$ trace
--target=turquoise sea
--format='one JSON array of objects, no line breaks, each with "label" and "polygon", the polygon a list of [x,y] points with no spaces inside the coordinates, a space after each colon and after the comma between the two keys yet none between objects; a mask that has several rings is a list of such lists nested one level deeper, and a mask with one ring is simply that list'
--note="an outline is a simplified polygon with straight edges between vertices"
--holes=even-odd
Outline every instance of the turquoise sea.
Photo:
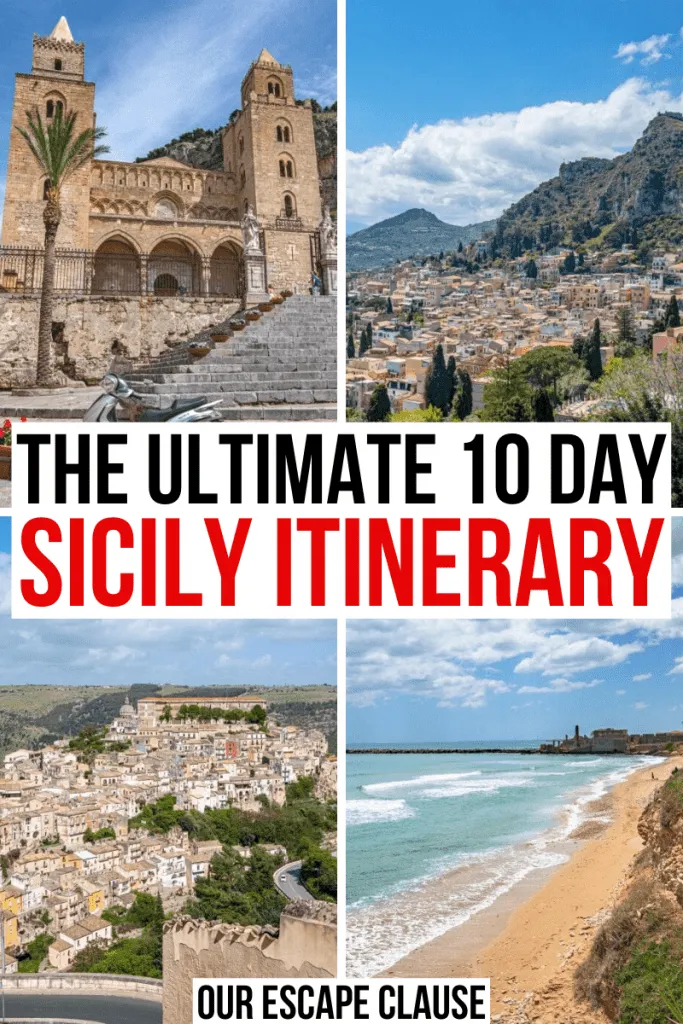
[{"label": "turquoise sea", "polygon": [[[467,921],[535,871],[551,868],[566,861],[574,845],[571,838],[576,828],[591,818],[604,821],[608,813],[603,797],[634,770],[657,763],[653,758],[525,755],[510,753],[496,754],[350,754],[347,759],[347,966],[350,977],[371,976],[385,969],[416,948]],[[536,746],[536,742],[521,742],[508,747]]]}]

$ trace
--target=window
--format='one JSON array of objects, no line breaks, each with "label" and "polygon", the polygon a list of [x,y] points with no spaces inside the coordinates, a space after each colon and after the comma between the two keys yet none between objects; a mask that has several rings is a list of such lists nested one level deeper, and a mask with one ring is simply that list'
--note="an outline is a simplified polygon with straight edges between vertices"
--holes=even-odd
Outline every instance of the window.
[{"label": "window", "polygon": [[290,141],[290,133],[289,128],[285,126],[283,130],[284,142],[289,143]]},{"label": "window", "polygon": [[54,111],[55,105],[53,100],[48,100],[46,106],[46,114],[47,118],[52,118],[54,115]]},{"label": "window", "polygon": [[60,71],[62,70],[62,60],[60,59],[55,59],[54,66],[55,70]]},{"label": "window", "polygon": [[276,139],[279,143],[283,141],[283,132],[281,127],[277,125],[276,134]]},{"label": "window", "polygon": [[287,193],[284,197],[284,210],[286,218],[291,218],[294,214],[294,204],[292,196]]},{"label": "window", "polygon": [[279,168],[281,178],[286,176],[286,170],[285,161],[281,160],[279,162]]},{"label": "window", "polygon": [[244,150],[244,140],[242,136],[240,136],[239,141],[239,153],[242,154]]},{"label": "window", "polygon": [[287,161],[286,166],[286,173],[287,177],[292,178],[293,176],[293,165],[291,161]]},{"label": "window", "polygon": [[276,140],[279,142],[290,143],[290,130],[288,126],[277,126],[276,131]]},{"label": "window", "polygon": [[281,94],[280,85],[276,82],[268,82],[268,94],[276,96],[274,97],[279,98]]}]

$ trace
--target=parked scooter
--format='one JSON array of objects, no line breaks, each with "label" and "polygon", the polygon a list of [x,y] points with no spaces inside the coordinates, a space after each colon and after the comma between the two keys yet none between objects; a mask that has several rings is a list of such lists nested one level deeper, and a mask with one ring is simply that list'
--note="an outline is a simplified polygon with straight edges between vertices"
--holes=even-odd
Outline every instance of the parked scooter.
[{"label": "parked scooter", "polygon": [[[181,401],[177,400],[169,407],[162,409],[152,409],[145,407],[142,396],[138,395],[126,380],[113,373],[107,373],[99,383],[104,393],[97,398],[86,412],[83,418],[84,422],[116,422],[120,420],[136,422],[221,422],[221,415],[217,407],[221,404],[221,399],[208,403],[205,396]],[[118,414],[119,407],[126,414],[122,416]]]}]

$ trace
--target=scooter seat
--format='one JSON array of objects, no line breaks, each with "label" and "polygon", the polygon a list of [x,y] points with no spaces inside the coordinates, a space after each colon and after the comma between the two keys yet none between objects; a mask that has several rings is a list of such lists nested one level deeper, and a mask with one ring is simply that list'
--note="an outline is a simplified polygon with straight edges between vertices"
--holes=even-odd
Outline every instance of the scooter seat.
[{"label": "scooter seat", "polygon": [[207,400],[205,396],[196,398],[183,401],[175,400],[171,406],[160,410],[148,409],[143,412],[140,417],[139,422],[163,422],[171,420],[178,414],[197,408],[205,404]]}]

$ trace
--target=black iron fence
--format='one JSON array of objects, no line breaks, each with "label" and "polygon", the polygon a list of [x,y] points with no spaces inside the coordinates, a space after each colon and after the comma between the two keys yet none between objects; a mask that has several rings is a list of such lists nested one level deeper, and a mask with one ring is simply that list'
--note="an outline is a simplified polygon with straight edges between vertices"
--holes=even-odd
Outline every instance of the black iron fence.
[{"label": "black iron fence", "polygon": [[[55,266],[55,291],[59,293],[100,295],[211,296],[240,297],[243,287],[243,273],[240,259],[221,258],[203,259],[191,255],[187,256],[90,252],[85,250],[57,250]],[[0,247],[0,293],[37,294],[42,290],[44,257],[42,250]]]}]

